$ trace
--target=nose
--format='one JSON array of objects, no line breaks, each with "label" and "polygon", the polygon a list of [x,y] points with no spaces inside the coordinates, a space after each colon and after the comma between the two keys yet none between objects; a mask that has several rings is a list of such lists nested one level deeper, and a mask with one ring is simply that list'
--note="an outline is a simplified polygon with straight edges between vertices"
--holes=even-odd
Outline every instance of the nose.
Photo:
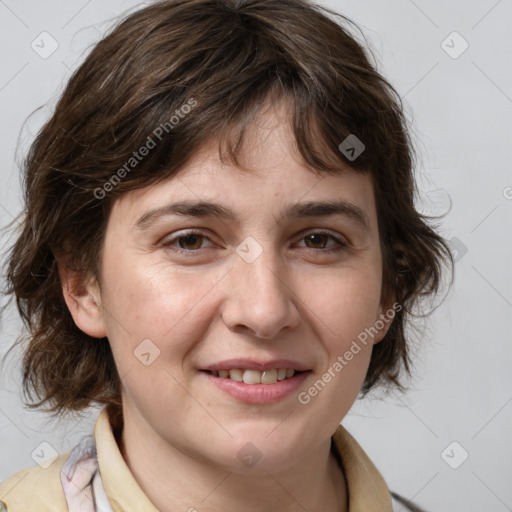
[{"label": "nose", "polygon": [[225,282],[226,297],[222,309],[222,318],[226,326],[236,332],[249,334],[255,337],[263,339],[271,339],[277,336],[282,329],[294,329],[300,322],[300,314],[297,306],[301,301],[294,291],[284,265],[279,260],[269,249],[265,249],[256,260],[249,263],[242,258],[237,256],[234,268],[229,273]]}]

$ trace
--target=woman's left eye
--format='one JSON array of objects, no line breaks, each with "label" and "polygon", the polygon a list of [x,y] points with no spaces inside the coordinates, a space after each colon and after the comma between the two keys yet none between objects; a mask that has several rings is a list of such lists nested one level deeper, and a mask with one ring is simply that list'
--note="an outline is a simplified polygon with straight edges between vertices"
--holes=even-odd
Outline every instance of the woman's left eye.
[{"label": "woman's left eye", "polygon": [[319,247],[314,247],[308,246],[308,248],[317,249],[323,249],[323,252],[330,252],[339,251],[348,248],[348,244],[345,243],[331,234],[326,232],[313,232],[308,234],[301,238],[301,240],[304,240],[313,244],[317,244],[324,245],[324,241],[325,242],[330,239],[334,241],[335,245],[328,248]]},{"label": "woman's left eye", "polygon": [[[198,231],[191,231],[169,239],[163,243],[164,248],[187,255],[192,255],[199,250],[204,248],[203,243],[210,240],[206,235]],[[349,245],[331,234],[326,232],[316,231],[318,232],[311,232],[301,237],[300,240],[304,240],[306,244],[305,247],[309,249],[318,250],[324,253],[328,253],[340,251],[347,249]],[[335,243],[329,247],[325,246],[331,241]]]}]

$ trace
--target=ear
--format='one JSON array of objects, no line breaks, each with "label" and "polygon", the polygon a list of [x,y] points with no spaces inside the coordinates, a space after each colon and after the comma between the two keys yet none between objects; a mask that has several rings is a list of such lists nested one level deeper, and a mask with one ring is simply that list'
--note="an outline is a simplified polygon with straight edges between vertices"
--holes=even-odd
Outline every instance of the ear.
[{"label": "ear", "polygon": [[377,344],[384,338],[388,331],[395,317],[396,313],[402,309],[402,306],[396,302],[388,301],[386,305],[382,304],[379,307],[377,316],[374,324],[376,329],[378,329],[378,333],[374,336],[373,340],[373,344]]},{"label": "ear", "polygon": [[58,268],[64,299],[76,325],[80,329],[85,333],[96,338],[102,338],[107,336],[104,319],[98,284],[95,278],[90,278],[85,281],[83,276],[79,273],[71,269],[63,263],[58,263]]}]

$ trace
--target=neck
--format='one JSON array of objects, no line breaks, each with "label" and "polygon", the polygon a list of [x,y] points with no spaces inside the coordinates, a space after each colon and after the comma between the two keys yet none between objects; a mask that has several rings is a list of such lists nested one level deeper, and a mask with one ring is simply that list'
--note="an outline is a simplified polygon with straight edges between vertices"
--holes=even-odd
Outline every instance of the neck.
[{"label": "neck", "polygon": [[134,421],[132,417],[123,428],[119,441],[121,453],[138,484],[159,511],[166,512],[177,510],[187,510],[191,512],[211,512],[221,510],[243,510],[247,512],[264,512],[277,509],[281,512],[302,512],[307,509],[322,512],[348,512],[348,493],[344,475],[330,448],[330,439],[312,452],[304,454],[298,463],[284,471],[270,472],[266,471],[262,474],[250,475],[231,472],[210,462],[206,462],[175,448],[149,429],[147,423]]}]

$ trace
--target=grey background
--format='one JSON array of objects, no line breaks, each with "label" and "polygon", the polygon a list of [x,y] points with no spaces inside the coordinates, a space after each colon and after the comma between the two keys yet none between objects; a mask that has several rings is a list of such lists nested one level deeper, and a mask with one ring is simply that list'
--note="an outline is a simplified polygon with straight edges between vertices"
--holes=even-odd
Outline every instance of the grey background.
[{"label": "grey background", "polygon": [[[350,17],[362,27],[372,45],[382,73],[392,81],[407,104],[421,156],[418,175],[421,194],[420,207],[427,213],[441,214],[451,207],[440,230],[450,240],[457,257],[455,284],[445,300],[428,321],[419,322],[425,328],[419,339],[414,380],[407,395],[374,396],[357,402],[343,423],[357,438],[384,475],[390,486],[431,511],[512,511],[512,443],[510,439],[512,420],[512,273],[509,266],[512,261],[512,176],[510,160],[512,105],[512,0],[453,1],[399,0],[330,0],[322,3]],[[21,158],[70,75],[83,58],[86,47],[96,42],[114,17],[137,4],[131,1],[69,0],[0,0],[0,112],[0,225],[4,225],[20,211],[20,187],[16,158]],[[68,451],[93,425],[98,410],[93,410],[84,420],[55,425],[44,414],[23,409],[19,393],[19,368],[12,364],[2,370],[0,378],[0,480],[35,463],[31,456],[45,441],[58,452]],[[0,356],[13,343],[21,324],[12,310],[1,325]],[[58,42],[58,49],[45,60],[30,47],[44,30]],[[459,36],[449,36],[455,30],[470,46],[456,58],[464,43]],[[23,126],[28,115],[41,105],[47,105]]]}]

